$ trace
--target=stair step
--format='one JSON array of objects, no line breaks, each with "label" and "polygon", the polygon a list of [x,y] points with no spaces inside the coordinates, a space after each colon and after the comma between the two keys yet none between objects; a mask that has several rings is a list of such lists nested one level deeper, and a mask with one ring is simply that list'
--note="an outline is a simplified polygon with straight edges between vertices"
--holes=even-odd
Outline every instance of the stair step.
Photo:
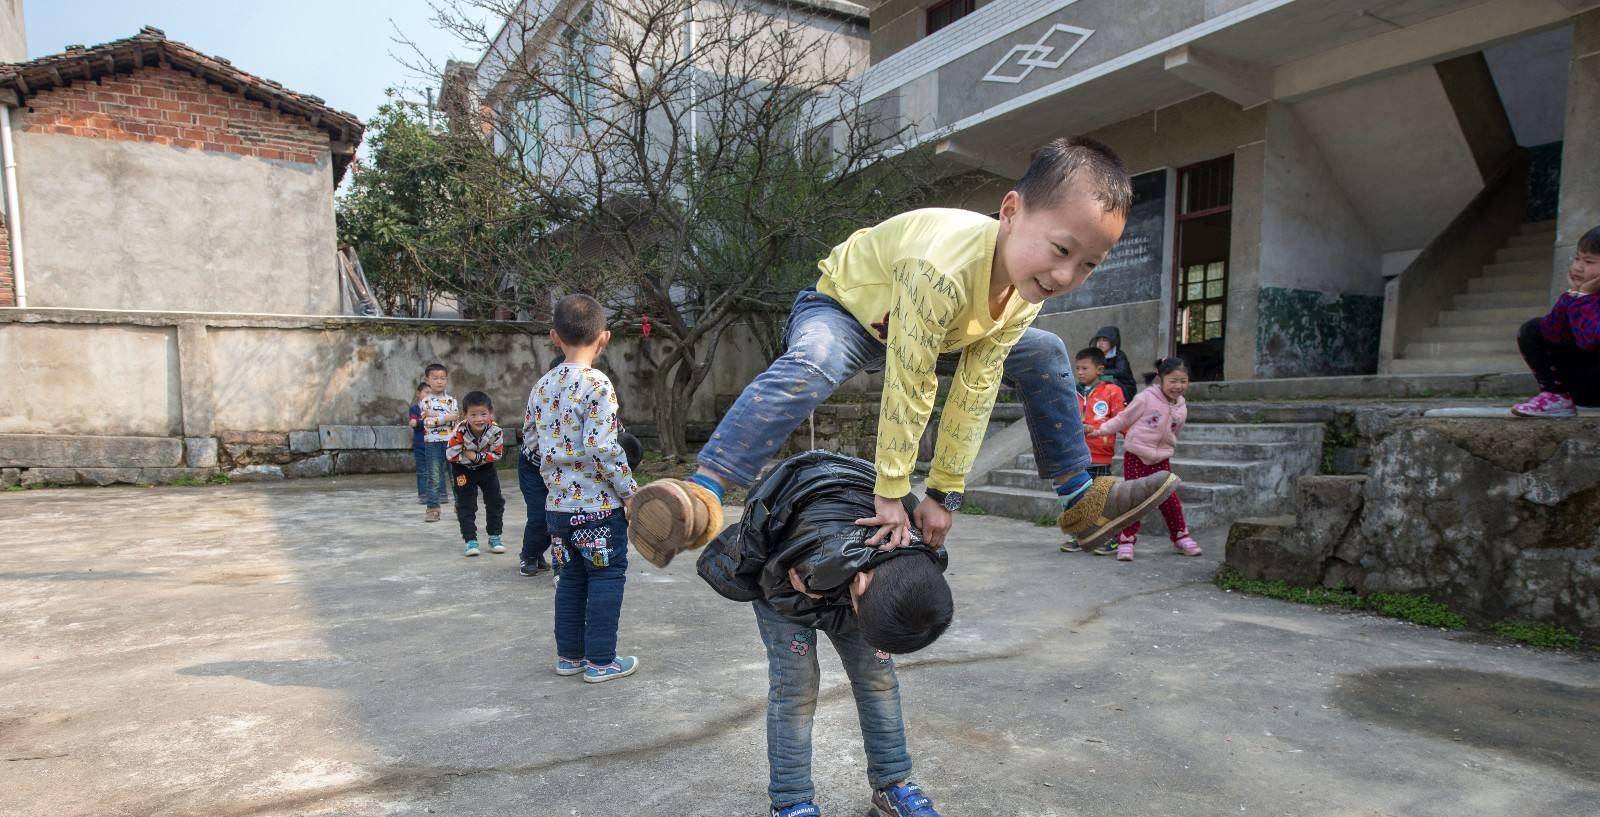
[{"label": "stair step", "polygon": [[1489,323],[1442,327],[1430,327],[1419,330],[1413,342],[1422,343],[1440,343],[1444,342],[1509,339],[1514,343],[1522,322],[1508,322],[1506,323]]},{"label": "stair step", "polygon": [[[1051,490],[992,485],[972,486],[964,493],[965,501],[983,509],[988,514],[1027,520],[1037,520],[1046,515],[1055,516],[1061,510],[1057,496]],[[1179,485],[1178,494],[1187,511],[1190,506],[1199,507],[1213,506],[1222,501],[1241,497],[1248,490],[1241,486],[1192,482],[1185,481]]]},{"label": "stair step", "polygon": [[1437,324],[1442,327],[1452,327],[1497,324],[1515,324],[1519,326],[1528,319],[1537,315],[1525,307],[1512,307],[1508,308],[1448,310],[1440,313]]},{"label": "stair step", "polygon": [[1458,294],[1453,297],[1451,303],[1453,309],[1463,310],[1525,307],[1536,312],[1543,311],[1550,301],[1548,294],[1541,290],[1512,290],[1510,291],[1480,291]]},{"label": "stair step", "polygon": [[1517,355],[1518,351],[1514,334],[1495,339],[1434,342],[1414,342],[1406,345],[1403,356],[1404,359],[1423,359],[1468,357],[1466,358],[1501,357]]},{"label": "stair step", "polygon": [[1480,374],[1513,373],[1526,371],[1526,365],[1519,355],[1466,357],[1462,358],[1398,358],[1392,362],[1391,372],[1398,374]]},{"label": "stair step", "polygon": [[1242,423],[1193,423],[1185,426],[1181,433],[1183,442],[1212,442],[1233,443],[1237,442],[1274,443],[1321,444],[1323,426],[1315,423],[1278,423],[1264,424]]},{"label": "stair step", "polygon": [[1548,291],[1549,281],[1548,273],[1540,274],[1508,274],[1486,275],[1473,278],[1468,281],[1468,293],[1499,292],[1511,292],[1518,291],[1544,293]]},{"label": "stair step", "polygon": [[1500,264],[1531,262],[1537,262],[1548,265],[1552,258],[1553,247],[1536,246],[1508,247],[1498,250],[1495,257],[1495,263]]},{"label": "stair step", "polygon": [[1506,247],[1511,248],[1538,246],[1553,250],[1555,235],[1553,231],[1530,234],[1521,234],[1512,236],[1507,240]]},{"label": "stair step", "polygon": [[[1249,442],[1192,440],[1188,438],[1188,430],[1195,428],[1200,424],[1189,424],[1179,442],[1175,454],[1180,458],[1190,460],[1215,460],[1245,462],[1263,462],[1277,459],[1299,447],[1301,442]],[[1037,475],[1036,457],[1032,453],[1017,456],[1013,468]],[[1112,474],[1121,476],[1120,450]]]},{"label": "stair step", "polygon": [[1524,235],[1528,235],[1549,233],[1552,234],[1556,232],[1557,227],[1557,223],[1555,219],[1540,220],[1542,221],[1524,223],[1519,228],[1519,234]]},{"label": "stair step", "polygon": [[1483,276],[1490,277],[1537,277],[1542,282],[1547,282],[1551,275],[1552,266],[1548,257],[1543,260],[1521,261],[1491,263],[1483,267]]}]

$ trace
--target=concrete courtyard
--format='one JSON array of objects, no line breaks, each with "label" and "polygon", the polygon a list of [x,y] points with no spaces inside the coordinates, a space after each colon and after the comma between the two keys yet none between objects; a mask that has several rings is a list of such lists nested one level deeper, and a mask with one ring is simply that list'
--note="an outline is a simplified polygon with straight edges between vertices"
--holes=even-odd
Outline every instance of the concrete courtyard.
[{"label": "concrete courtyard", "polygon": [[[452,519],[425,526],[406,475],[196,488],[49,490],[0,494],[0,813],[46,817],[133,815],[707,815],[765,815],[764,666],[750,610],[712,594],[686,558],[662,571],[632,560],[619,648],[642,659],[639,676],[593,687],[551,674],[550,581],[518,577],[514,552],[463,560]],[[1600,815],[1600,662],[1355,614],[1331,612],[1222,592],[1210,583],[1225,533],[1204,534],[1205,558],[1179,558],[1157,533],[1132,564],[1058,551],[1055,531],[1002,518],[961,516],[951,542],[957,621],[941,643],[898,662],[916,775],[944,814],[1055,817],[1098,815],[1427,817]],[[815,778],[825,814],[862,815],[867,794],[853,704],[830,648],[823,648],[826,675],[816,731]],[[506,538],[517,543],[524,514],[511,477]]]}]

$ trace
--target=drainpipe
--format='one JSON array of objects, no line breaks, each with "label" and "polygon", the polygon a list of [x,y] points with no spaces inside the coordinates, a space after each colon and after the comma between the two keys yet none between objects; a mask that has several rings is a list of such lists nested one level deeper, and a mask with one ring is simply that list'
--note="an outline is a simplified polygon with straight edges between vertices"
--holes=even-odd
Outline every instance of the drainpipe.
[{"label": "drainpipe", "polygon": [[10,245],[15,297],[15,305],[19,308],[27,308],[24,256],[20,212],[17,188],[15,150],[11,131],[10,106],[0,103],[0,149],[3,153],[3,180],[6,222]]}]

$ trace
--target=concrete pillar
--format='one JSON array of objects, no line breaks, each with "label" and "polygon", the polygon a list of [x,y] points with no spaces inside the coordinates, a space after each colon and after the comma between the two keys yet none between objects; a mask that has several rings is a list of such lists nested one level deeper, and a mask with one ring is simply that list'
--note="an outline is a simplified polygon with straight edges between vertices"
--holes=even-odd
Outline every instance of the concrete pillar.
[{"label": "concrete pillar", "polygon": [[1234,154],[1234,180],[1229,257],[1227,319],[1224,343],[1224,375],[1227,380],[1247,380],[1256,378],[1259,284],[1266,145],[1264,141],[1257,141],[1237,148]]},{"label": "concrete pillar", "polygon": [[1574,17],[1573,56],[1569,76],[1557,222],[1557,233],[1552,268],[1551,293],[1553,299],[1567,288],[1566,271],[1575,252],[1577,241],[1585,232],[1600,224],[1600,141],[1593,132],[1595,124],[1600,122],[1600,9],[1595,9]]},{"label": "concrete pillar", "polygon": [[203,321],[195,319],[179,320],[177,327],[178,351],[178,364],[180,380],[180,403],[182,414],[182,435],[187,438],[212,437],[215,411],[213,382],[207,326]]}]

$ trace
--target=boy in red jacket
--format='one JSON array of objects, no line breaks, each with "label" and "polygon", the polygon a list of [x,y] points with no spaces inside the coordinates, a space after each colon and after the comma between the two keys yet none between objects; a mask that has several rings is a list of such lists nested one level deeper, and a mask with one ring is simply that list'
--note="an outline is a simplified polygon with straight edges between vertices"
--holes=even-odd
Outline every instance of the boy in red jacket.
[{"label": "boy in red jacket", "polygon": [[[1076,353],[1074,369],[1084,430],[1091,457],[1091,465],[1087,470],[1091,476],[1111,476],[1112,461],[1115,455],[1115,437],[1100,438],[1089,436],[1108,420],[1122,412],[1126,405],[1122,389],[1113,376],[1107,373],[1107,362],[1103,351],[1095,347],[1088,347]],[[1060,548],[1061,552],[1076,552],[1081,550],[1078,540],[1070,535]],[[1114,552],[1116,543],[1108,540],[1104,547]]]}]

